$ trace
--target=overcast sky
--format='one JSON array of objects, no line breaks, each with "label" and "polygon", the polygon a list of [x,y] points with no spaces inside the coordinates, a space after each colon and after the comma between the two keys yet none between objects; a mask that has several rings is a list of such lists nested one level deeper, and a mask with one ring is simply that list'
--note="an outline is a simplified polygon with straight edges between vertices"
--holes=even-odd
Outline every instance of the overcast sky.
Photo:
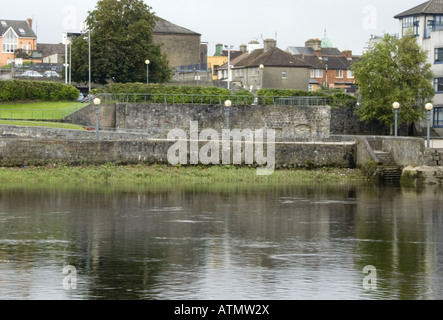
[{"label": "overcast sky", "polygon": [[[209,55],[213,54],[217,43],[234,45],[236,49],[252,40],[260,40],[270,38],[277,38],[279,48],[285,50],[289,46],[304,46],[305,41],[312,38],[323,38],[326,30],[327,36],[338,49],[343,50],[348,49],[357,54],[362,54],[371,34],[398,33],[398,21],[393,16],[426,1],[423,0],[329,0],[303,1],[289,0],[167,0],[144,0],[158,16],[178,25],[202,34],[202,41],[209,44]],[[66,28],[73,32],[78,32],[89,11],[95,8],[97,0],[21,0],[19,1],[10,1],[2,6],[0,18],[12,20],[25,20],[32,17],[34,23],[33,27],[37,34],[39,43],[61,43],[62,34]]]}]

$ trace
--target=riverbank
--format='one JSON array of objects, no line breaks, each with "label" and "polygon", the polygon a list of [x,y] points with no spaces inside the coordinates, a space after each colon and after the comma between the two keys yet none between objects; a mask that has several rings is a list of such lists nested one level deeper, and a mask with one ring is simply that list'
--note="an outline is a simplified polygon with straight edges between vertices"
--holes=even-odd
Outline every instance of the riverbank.
[{"label": "riverbank", "polygon": [[350,169],[328,168],[312,170],[298,169],[284,169],[275,171],[271,176],[258,176],[255,168],[227,166],[214,166],[210,167],[194,166],[185,167],[161,165],[135,165],[119,166],[111,163],[106,165],[92,166],[44,166],[13,168],[0,167],[0,185],[21,184],[47,184],[51,185],[64,184],[99,185],[103,184],[128,186],[194,184],[206,185],[213,183],[273,184],[291,184],[314,183],[330,184],[357,182],[363,182],[368,181],[361,171],[356,169]]}]

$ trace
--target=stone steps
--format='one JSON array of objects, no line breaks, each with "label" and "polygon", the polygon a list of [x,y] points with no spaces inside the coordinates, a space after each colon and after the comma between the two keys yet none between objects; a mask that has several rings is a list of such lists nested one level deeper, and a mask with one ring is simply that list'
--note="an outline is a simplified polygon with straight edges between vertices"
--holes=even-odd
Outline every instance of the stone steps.
[{"label": "stone steps", "polygon": [[395,162],[390,152],[386,152],[376,151],[375,153],[380,161],[380,163],[377,169],[377,173],[380,178],[385,182],[399,182],[402,176],[402,170]]}]

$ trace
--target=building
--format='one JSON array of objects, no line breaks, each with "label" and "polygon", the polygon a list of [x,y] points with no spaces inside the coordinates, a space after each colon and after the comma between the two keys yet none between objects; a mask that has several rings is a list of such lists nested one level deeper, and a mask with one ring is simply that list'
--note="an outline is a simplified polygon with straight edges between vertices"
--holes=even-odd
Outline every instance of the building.
[{"label": "building", "polygon": [[40,52],[41,52],[43,60],[43,63],[60,64],[64,64],[65,54],[66,49],[64,44],[60,43],[61,44],[53,44],[37,43],[38,47]]},{"label": "building", "polygon": [[41,56],[37,50],[37,37],[32,28],[32,20],[30,19],[22,21],[12,20],[6,20],[0,19],[0,44],[1,48],[0,57],[0,66],[2,66],[13,63],[20,64],[27,61],[42,62]]},{"label": "building", "polygon": [[354,56],[350,50],[341,51],[334,47],[329,39],[325,36],[323,40],[315,39],[311,39],[306,42],[304,47],[289,47],[285,50],[311,66],[309,73],[310,74],[309,87],[309,91],[315,91],[322,87],[325,88],[340,88],[348,92],[354,90],[355,80],[351,68],[352,64],[359,60],[360,56]]},{"label": "building", "polygon": [[428,62],[432,65],[432,69],[435,77],[434,82],[435,91],[433,117],[433,126],[441,136],[443,133],[443,0],[432,0],[421,4],[413,8],[396,15],[394,18],[399,20],[399,38],[403,37],[408,32],[412,31],[421,47],[428,52]]},{"label": "building", "polygon": [[268,88],[308,90],[309,81],[309,65],[296,57],[278,48],[276,40],[270,39],[264,40],[264,48],[261,49],[257,47],[258,43],[251,43],[247,51],[244,45],[241,50],[242,52],[239,56],[235,57],[231,60],[231,68],[229,68],[230,73],[228,73],[228,65],[227,63],[219,68],[219,80],[229,81],[247,90],[254,91],[263,88]]},{"label": "building", "polygon": [[166,54],[168,58],[170,67],[175,68],[183,66],[206,64],[207,60],[207,45],[201,43],[201,34],[179,26],[172,23],[164,19],[157,17],[157,21],[153,33],[153,39],[154,43],[162,45],[162,53]]},{"label": "building", "polygon": [[228,46],[223,46],[225,45],[218,43],[220,44],[216,44],[216,50],[213,56],[208,56],[207,62],[208,64],[208,69],[211,70],[212,76],[212,80],[218,80],[218,69],[224,64],[228,63],[229,57],[232,60],[236,58],[242,54],[246,52],[247,45],[241,45],[239,50],[227,50]]}]

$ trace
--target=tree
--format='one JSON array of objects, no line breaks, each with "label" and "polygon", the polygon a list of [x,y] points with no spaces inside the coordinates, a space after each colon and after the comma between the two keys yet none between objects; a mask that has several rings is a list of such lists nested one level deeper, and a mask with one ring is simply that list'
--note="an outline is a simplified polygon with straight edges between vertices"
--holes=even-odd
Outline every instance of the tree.
[{"label": "tree", "polygon": [[[90,12],[86,20],[86,24],[91,32],[91,76],[93,82],[104,84],[110,81],[122,83],[133,82],[147,82],[147,68],[145,61],[150,59],[149,72],[150,82],[162,83],[168,81],[171,76],[171,71],[168,66],[168,61],[166,55],[161,53],[161,47],[153,42],[153,32],[156,22],[156,17],[151,8],[141,0],[99,0],[94,11]],[[88,81],[89,77],[88,51],[88,32],[73,41],[72,50],[72,80],[79,82]]]},{"label": "tree", "polygon": [[399,102],[401,106],[399,114],[399,124],[410,124],[415,121],[419,120],[425,116],[425,104],[433,99],[435,92],[432,84],[433,76],[430,65],[427,61],[427,52],[421,49],[413,35],[407,35],[400,39],[395,36],[385,35],[380,43],[370,46],[359,62],[355,63],[352,68],[360,94],[360,106],[356,111],[362,121],[367,122],[376,120],[388,126],[392,126],[395,120],[392,109],[393,102]]}]

